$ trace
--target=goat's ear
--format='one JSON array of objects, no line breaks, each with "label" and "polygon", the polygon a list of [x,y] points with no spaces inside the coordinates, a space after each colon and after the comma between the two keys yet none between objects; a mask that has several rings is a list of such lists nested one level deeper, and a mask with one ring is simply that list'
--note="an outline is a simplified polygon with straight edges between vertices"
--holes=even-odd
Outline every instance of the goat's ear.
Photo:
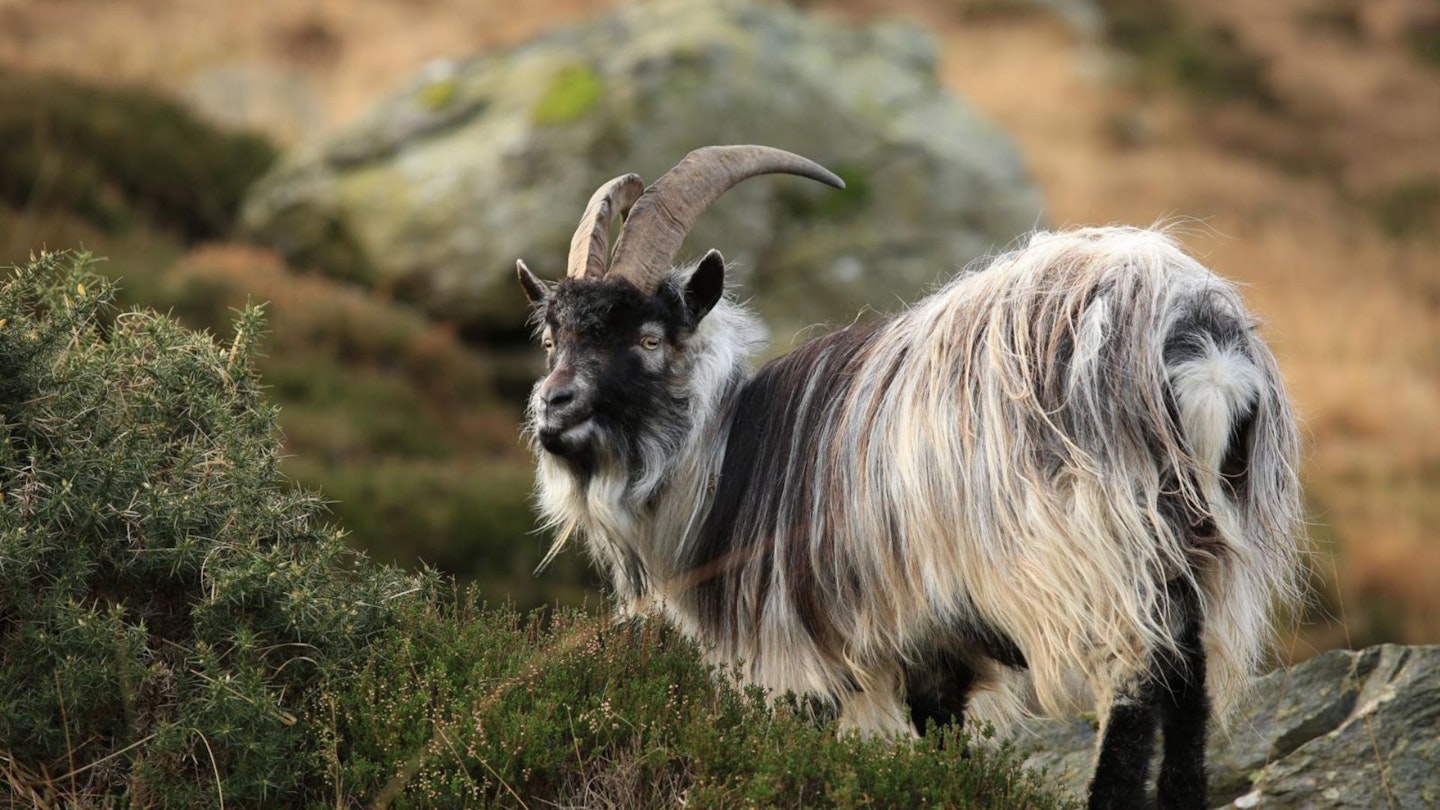
[{"label": "goat's ear", "polygon": [[685,303],[695,321],[702,319],[717,303],[724,291],[724,258],[718,250],[712,249],[702,258],[686,284],[684,295]]},{"label": "goat's ear", "polygon": [[517,270],[519,279],[526,295],[532,305],[537,306],[543,304],[548,295],[547,288],[530,270],[522,260],[517,260]]}]

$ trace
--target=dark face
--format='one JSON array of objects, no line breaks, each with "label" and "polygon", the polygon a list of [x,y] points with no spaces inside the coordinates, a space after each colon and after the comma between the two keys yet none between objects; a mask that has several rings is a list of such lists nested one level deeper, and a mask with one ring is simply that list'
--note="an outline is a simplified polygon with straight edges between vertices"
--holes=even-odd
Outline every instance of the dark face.
[{"label": "dark face", "polygon": [[723,284],[723,260],[717,252],[705,258],[682,292],[666,284],[650,296],[623,279],[613,277],[594,280],[566,279],[550,290],[523,269],[520,277],[537,311],[541,339],[547,353],[547,374],[537,384],[531,396],[532,429],[546,452],[581,464],[593,459],[602,448],[632,456],[645,437],[683,417],[684,400],[675,379],[682,372],[685,343],[717,299]]},{"label": "dark face", "polygon": [[597,443],[636,434],[649,414],[669,410],[667,383],[676,348],[688,329],[676,306],[664,296],[646,296],[623,280],[581,281],[567,280],[558,286],[542,307],[541,339],[547,351],[547,375],[537,384],[531,403],[538,437],[544,450],[563,457],[580,457],[594,452]]}]

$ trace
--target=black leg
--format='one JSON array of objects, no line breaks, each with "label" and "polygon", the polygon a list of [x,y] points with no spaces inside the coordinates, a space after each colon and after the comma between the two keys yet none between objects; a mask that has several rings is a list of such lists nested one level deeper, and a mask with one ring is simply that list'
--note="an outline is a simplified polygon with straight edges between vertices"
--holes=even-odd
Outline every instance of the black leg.
[{"label": "black leg", "polygon": [[937,726],[962,725],[969,694],[976,680],[976,672],[958,656],[943,653],[931,664],[922,668],[906,669],[906,699],[916,731],[923,736],[927,729],[927,721],[933,720]]},{"label": "black leg", "polygon": [[1157,651],[1150,669],[1133,688],[1118,696],[1108,718],[1089,798],[1089,808],[1140,808],[1146,806],[1146,791],[1157,723],[1163,733],[1163,756],[1157,788],[1158,807],[1162,810],[1203,810],[1207,808],[1205,750],[1210,708],[1205,682],[1205,656],[1201,636],[1203,622],[1197,592],[1191,583],[1178,579],[1167,586],[1169,602],[1176,615],[1176,651]]},{"label": "black leg", "polygon": [[1133,810],[1145,806],[1150,762],[1153,755],[1157,720],[1156,693],[1148,677],[1127,692],[1117,696],[1107,719],[1096,768],[1090,786],[1088,807],[1092,810]]},{"label": "black leg", "polygon": [[1187,583],[1172,583],[1170,589],[1176,605],[1183,605],[1183,622],[1177,637],[1178,653],[1160,656],[1159,701],[1161,727],[1164,735],[1162,764],[1158,784],[1158,806],[1163,810],[1202,810],[1207,807],[1205,755],[1206,735],[1210,706],[1205,684],[1205,655],[1201,639],[1202,619],[1193,587]]}]

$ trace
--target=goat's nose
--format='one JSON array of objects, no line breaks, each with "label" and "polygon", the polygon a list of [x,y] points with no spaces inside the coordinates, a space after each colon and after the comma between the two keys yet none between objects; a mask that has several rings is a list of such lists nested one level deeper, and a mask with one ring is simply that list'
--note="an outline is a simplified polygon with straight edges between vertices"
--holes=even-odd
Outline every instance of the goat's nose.
[{"label": "goat's nose", "polygon": [[553,388],[545,393],[544,397],[546,405],[548,409],[557,410],[562,409],[572,402],[575,397],[575,390],[573,386],[565,385]]}]

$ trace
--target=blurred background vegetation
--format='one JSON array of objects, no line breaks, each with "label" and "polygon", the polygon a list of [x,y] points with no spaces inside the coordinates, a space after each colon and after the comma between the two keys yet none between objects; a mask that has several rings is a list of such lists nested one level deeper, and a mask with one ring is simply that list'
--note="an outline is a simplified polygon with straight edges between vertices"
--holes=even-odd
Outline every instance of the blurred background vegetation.
[{"label": "blurred background vegetation", "polygon": [[[279,409],[287,455],[281,467],[297,485],[322,492],[351,543],[384,561],[431,565],[476,583],[490,602],[596,604],[599,591],[582,558],[572,552],[539,578],[531,574],[549,539],[536,531],[528,502],[531,463],[519,435],[525,390],[539,359],[513,336],[436,315],[393,287],[318,269],[247,238],[237,220],[246,191],[281,158],[345,128],[435,59],[489,52],[621,6],[614,0],[484,3],[461,0],[253,0],[221,6],[165,0],[14,0],[0,4],[0,264],[18,263],[38,249],[82,247],[109,259],[97,269],[117,280],[119,301],[169,313],[188,326],[226,336],[237,309],[264,301],[270,330],[255,364]],[[807,0],[789,5],[850,21],[898,16],[921,24],[937,41],[939,80],[1009,134],[1040,190],[1053,225],[1189,218],[1183,238],[1208,264],[1245,284],[1303,413],[1310,442],[1305,471],[1316,547],[1316,605],[1289,654],[1382,641],[1440,642],[1440,163],[1440,3],[1433,0],[1076,0]],[[584,202],[555,200],[552,216],[568,229]]]}]

